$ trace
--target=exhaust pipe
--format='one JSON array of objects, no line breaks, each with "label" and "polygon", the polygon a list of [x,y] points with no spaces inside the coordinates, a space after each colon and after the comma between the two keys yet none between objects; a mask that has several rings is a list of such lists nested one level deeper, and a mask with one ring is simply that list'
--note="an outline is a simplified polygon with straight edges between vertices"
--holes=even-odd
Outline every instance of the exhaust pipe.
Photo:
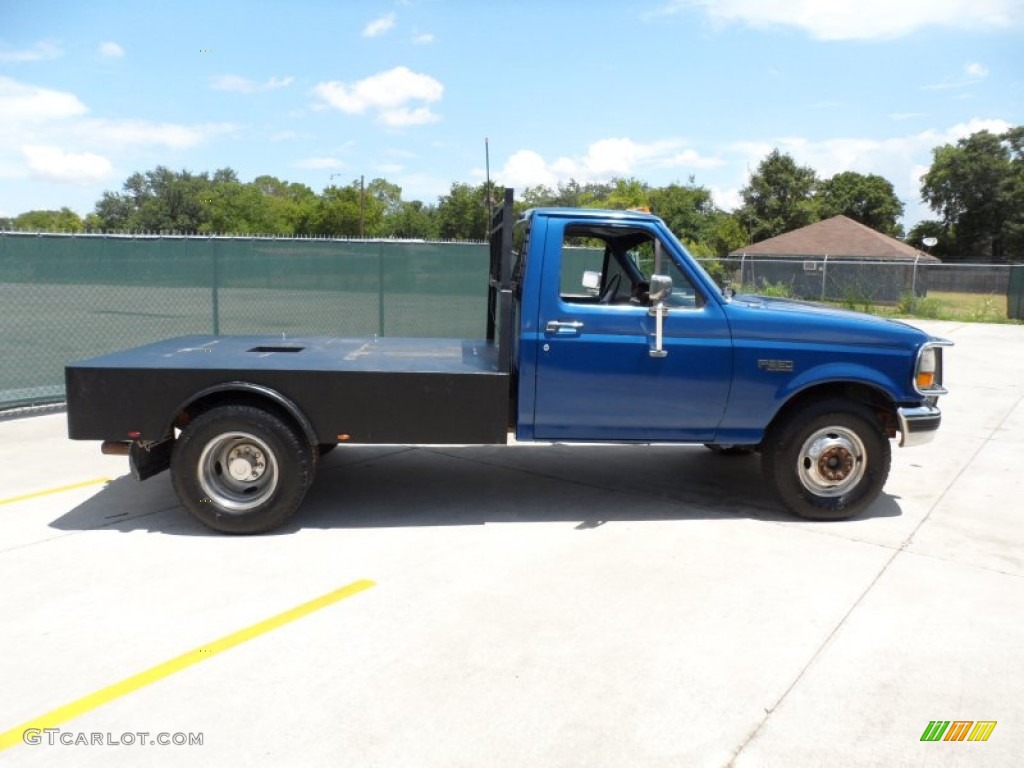
[{"label": "exhaust pipe", "polygon": [[104,441],[101,446],[101,453],[105,455],[114,455],[127,456],[129,453],[131,442],[111,441]]}]

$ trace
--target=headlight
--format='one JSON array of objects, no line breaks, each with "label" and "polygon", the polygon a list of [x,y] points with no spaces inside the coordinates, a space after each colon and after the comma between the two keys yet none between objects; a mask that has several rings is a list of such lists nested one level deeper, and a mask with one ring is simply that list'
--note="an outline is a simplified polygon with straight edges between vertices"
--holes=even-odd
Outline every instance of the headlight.
[{"label": "headlight", "polygon": [[943,386],[943,361],[942,346],[952,346],[953,342],[943,339],[934,339],[924,344],[919,350],[914,372],[914,386],[917,392],[924,396],[936,396],[946,394],[947,390]]}]

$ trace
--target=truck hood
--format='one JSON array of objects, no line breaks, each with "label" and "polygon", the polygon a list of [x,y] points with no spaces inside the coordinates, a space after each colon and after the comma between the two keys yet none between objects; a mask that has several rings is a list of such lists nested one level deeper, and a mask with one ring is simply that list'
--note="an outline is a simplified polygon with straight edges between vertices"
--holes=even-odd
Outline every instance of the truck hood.
[{"label": "truck hood", "polygon": [[804,301],[743,294],[736,294],[725,306],[734,339],[789,340],[809,343],[874,345],[913,348],[930,338],[928,334],[901,321]]}]

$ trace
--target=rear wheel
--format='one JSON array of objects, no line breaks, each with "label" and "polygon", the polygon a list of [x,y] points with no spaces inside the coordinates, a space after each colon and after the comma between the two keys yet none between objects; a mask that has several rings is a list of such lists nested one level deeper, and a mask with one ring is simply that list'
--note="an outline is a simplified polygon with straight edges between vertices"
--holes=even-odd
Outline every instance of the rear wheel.
[{"label": "rear wheel", "polygon": [[285,422],[275,414],[251,406],[229,405],[213,409],[199,416],[189,424],[175,444],[171,466],[172,481],[180,502],[195,517],[209,527],[221,532],[243,534],[264,532],[280,526],[294,514],[313,479],[315,464],[310,446]]},{"label": "rear wheel", "polygon": [[814,402],[791,414],[782,422],[770,430],[763,449],[763,463],[765,475],[787,507],[801,517],[820,520],[833,520],[849,518],[863,511],[877,498],[887,480],[891,459],[891,448],[874,413],[862,404],[838,399],[829,399]]}]

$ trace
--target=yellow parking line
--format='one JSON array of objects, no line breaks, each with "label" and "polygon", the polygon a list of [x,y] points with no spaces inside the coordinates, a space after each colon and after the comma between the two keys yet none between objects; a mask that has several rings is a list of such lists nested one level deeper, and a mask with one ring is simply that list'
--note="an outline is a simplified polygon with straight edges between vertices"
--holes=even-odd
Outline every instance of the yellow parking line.
[{"label": "yellow parking line", "polygon": [[0,506],[39,497],[63,492],[92,485],[111,482],[111,478],[97,478],[73,484],[8,498],[4,499],[0,499]]},{"label": "yellow parking line", "polygon": [[375,582],[363,579],[355,582],[192,650],[23,723],[0,734],[0,751],[22,742],[25,730],[52,728],[112,701],[169,676],[190,666],[351,596],[375,586]]}]

